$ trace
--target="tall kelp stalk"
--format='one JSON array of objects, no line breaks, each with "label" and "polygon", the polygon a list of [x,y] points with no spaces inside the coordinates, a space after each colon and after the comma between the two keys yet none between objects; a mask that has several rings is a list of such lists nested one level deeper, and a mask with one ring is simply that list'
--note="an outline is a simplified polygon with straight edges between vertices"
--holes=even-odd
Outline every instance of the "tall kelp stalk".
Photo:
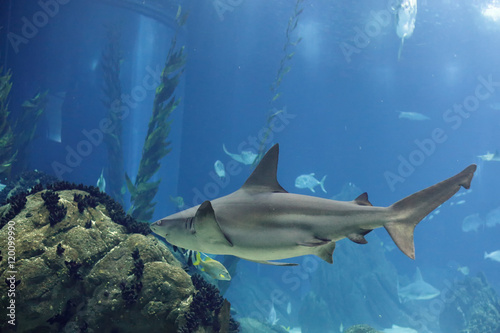
[{"label": "tall kelp stalk", "polygon": [[123,125],[122,120],[123,116],[122,107],[123,102],[121,97],[122,93],[120,78],[121,49],[120,44],[121,32],[119,26],[108,26],[106,33],[106,38],[107,42],[102,53],[101,64],[103,72],[104,84],[102,88],[105,96],[102,101],[108,112],[107,117],[113,125],[110,130],[104,134],[104,138],[107,148],[108,157],[107,180],[107,185],[106,192],[117,201],[123,204],[123,195],[122,188],[124,185],[124,168],[122,139]]},{"label": "tall kelp stalk", "polygon": [[21,105],[22,111],[15,123],[14,129],[15,137],[14,147],[17,153],[17,157],[14,163],[13,171],[17,174],[27,171],[28,165],[28,152],[27,150],[29,145],[34,138],[36,131],[39,118],[41,117],[46,107],[48,90],[43,93],[38,93],[32,98],[26,101]]},{"label": "tall kelp stalk", "polygon": [[180,5],[176,17],[177,29],[171,42],[171,44],[167,57],[166,63],[161,75],[161,83],[156,89],[152,115],[149,122],[147,134],[143,148],[141,161],[139,167],[138,173],[134,184],[130,179],[126,173],[125,176],[128,188],[131,194],[131,199],[132,205],[129,211],[133,217],[139,220],[150,220],[153,215],[155,203],[153,200],[158,190],[161,179],[154,181],[150,181],[160,168],[160,160],[171,151],[170,146],[171,142],[167,140],[171,127],[170,114],[179,106],[180,100],[174,94],[184,70],[186,59],[183,46],[178,49],[176,47],[178,31],[185,23],[187,19],[187,14],[181,15]]},{"label": "tall kelp stalk", "polygon": [[0,182],[13,176],[13,173],[19,174],[27,170],[27,152],[28,146],[33,139],[37,128],[37,123],[45,108],[46,104],[46,97],[48,92],[38,93],[32,98],[25,101],[22,105],[22,110],[12,127],[9,109],[8,98],[12,86],[10,69],[6,74],[0,77]]},{"label": "tall kelp stalk", "polygon": [[280,65],[277,72],[276,78],[271,87],[272,96],[270,101],[271,109],[268,113],[265,129],[265,133],[261,140],[258,155],[254,162],[254,166],[258,163],[267,150],[266,144],[270,135],[273,130],[273,120],[277,115],[281,113],[283,108],[280,109],[273,107],[277,101],[282,95],[280,88],[283,79],[286,74],[290,72],[291,68],[289,63],[296,53],[291,49],[298,45],[302,39],[301,37],[294,39],[293,33],[298,25],[300,15],[303,11],[303,7],[300,7],[304,0],[297,0],[294,9],[293,15],[289,18],[286,33],[286,41],[283,48],[284,55],[280,61]]},{"label": "tall kelp stalk", "polygon": [[[9,70],[6,74],[0,77],[0,182],[9,177],[11,172],[12,164],[15,159],[16,155],[13,145],[13,132],[8,119],[9,114],[8,107],[8,97],[12,87],[11,78],[11,71]],[[0,73],[3,71],[0,67]]]}]

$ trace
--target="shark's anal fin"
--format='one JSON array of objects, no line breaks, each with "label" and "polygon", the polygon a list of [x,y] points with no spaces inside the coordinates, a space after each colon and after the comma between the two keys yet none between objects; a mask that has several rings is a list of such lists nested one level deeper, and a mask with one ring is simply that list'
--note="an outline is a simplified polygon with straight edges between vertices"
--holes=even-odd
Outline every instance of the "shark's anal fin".
[{"label": "shark's anal fin", "polygon": [[246,260],[262,264],[264,264],[276,266],[298,266],[298,264],[294,263],[279,262],[275,262],[263,260],[256,260],[246,259]]},{"label": "shark's anal fin", "polygon": [[212,205],[210,201],[206,201],[201,204],[196,213],[193,224],[196,233],[203,234],[204,238],[209,239],[211,243],[216,244],[223,244],[232,247],[233,245],[230,239],[224,233],[217,221]]}]

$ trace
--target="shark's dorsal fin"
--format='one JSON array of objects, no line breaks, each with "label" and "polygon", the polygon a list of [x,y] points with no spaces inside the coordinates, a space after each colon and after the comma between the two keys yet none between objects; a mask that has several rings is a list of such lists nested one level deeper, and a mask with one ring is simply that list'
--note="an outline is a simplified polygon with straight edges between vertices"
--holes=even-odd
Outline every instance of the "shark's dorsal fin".
[{"label": "shark's dorsal fin", "polygon": [[195,232],[203,235],[204,239],[208,239],[211,243],[218,244],[223,244],[232,247],[233,245],[229,238],[225,235],[218,222],[217,221],[211,202],[207,200],[201,204],[196,213],[194,219],[193,224]]},{"label": "shark's dorsal fin", "polygon": [[367,192],[365,192],[363,193],[357,197],[354,201],[355,204],[365,206],[373,206],[369,201]]},{"label": "shark's dorsal fin", "polygon": [[281,187],[277,180],[277,167],[279,151],[279,145],[276,144],[268,150],[253,172],[246,181],[241,188],[248,191],[267,192],[274,192],[289,193]]}]

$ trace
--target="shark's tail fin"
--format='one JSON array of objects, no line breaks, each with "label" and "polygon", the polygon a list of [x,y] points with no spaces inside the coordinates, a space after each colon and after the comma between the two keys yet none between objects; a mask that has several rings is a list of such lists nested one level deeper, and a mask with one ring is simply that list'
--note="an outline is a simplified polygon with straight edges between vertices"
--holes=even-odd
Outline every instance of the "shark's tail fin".
[{"label": "shark's tail fin", "polygon": [[453,196],[461,187],[468,189],[470,185],[473,175],[476,169],[476,165],[472,164],[456,175],[439,183],[411,195],[395,203],[389,207],[393,214],[394,218],[384,226],[393,240],[402,252],[412,259],[415,259],[415,254],[413,236],[415,226],[426,216],[437,207]]}]

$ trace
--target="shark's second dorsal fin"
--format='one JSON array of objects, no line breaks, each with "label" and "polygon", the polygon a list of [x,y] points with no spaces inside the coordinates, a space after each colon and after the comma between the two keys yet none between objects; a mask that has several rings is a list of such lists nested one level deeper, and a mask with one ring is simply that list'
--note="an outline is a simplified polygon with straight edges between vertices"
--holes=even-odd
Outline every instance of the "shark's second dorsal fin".
[{"label": "shark's second dorsal fin", "polygon": [[367,192],[365,192],[363,193],[357,197],[354,201],[355,204],[365,206],[373,206],[369,201]]},{"label": "shark's second dorsal fin", "polygon": [[268,192],[278,192],[287,193],[287,191],[281,187],[277,180],[277,167],[279,151],[279,145],[276,144],[268,150],[253,172],[246,181],[241,188],[249,191]]}]

